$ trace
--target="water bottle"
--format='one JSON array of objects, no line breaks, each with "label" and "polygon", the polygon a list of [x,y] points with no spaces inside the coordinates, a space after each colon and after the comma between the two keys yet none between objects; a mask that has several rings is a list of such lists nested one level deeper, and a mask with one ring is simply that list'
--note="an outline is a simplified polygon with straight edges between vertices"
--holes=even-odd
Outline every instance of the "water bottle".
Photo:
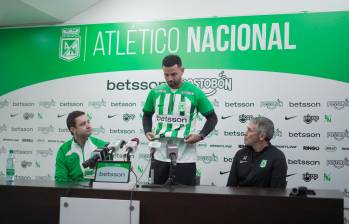
[{"label": "water bottle", "polygon": [[6,162],[6,181],[9,182],[13,182],[15,177],[15,160],[13,150],[9,150],[9,154]]}]

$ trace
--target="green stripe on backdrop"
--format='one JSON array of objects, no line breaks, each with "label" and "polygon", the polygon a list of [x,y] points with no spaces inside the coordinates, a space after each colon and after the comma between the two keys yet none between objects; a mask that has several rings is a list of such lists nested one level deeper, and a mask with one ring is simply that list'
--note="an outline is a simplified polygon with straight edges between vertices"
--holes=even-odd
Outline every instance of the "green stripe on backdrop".
[{"label": "green stripe on backdrop", "polygon": [[339,12],[311,13],[295,14],[210,18],[133,23],[97,24],[85,25],[6,29],[0,29],[0,71],[2,84],[0,95],[33,84],[48,80],[77,75],[115,71],[161,69],[161,59],[168,53],[174,53],[182,56],[185,67],[189,69],[233,69],[281,72],[321,77],[349,83],[349,62],[347,64],[349,48],[349,32],[347,28],[349,23],[349,11]]}]

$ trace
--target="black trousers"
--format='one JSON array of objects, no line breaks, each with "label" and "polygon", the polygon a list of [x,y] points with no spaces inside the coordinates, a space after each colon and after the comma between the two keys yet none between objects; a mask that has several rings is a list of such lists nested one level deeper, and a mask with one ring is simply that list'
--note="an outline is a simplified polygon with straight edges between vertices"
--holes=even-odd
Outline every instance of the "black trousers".
[{"label": "black trousers", "polygon": [[[177,163],[177,165],[173,167],[174,182],[177,184],[188,185],[194,186],[196,182],[195,183],[196,173],[196,163]],[[153,160],[151,164],[150,171],[150,173],[153,168],[154,170],[154,184],[164,184],[167,180],[169,177],[170,167],[170,163],[156,160]]]}]

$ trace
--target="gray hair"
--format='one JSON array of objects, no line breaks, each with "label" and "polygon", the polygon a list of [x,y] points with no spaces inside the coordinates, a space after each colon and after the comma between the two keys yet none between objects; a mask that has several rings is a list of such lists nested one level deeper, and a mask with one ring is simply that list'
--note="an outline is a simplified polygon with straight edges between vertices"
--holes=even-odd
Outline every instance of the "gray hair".
[{"label": "gray hair", "polygon": [[273,122],[269,119],[265,117],[255,117],[250,120],[250,122],[257,125],[256,130],[260,133],[265,135],[266,137],[266,141],[270,141],[272,138],[274,134],[274,126]]}]

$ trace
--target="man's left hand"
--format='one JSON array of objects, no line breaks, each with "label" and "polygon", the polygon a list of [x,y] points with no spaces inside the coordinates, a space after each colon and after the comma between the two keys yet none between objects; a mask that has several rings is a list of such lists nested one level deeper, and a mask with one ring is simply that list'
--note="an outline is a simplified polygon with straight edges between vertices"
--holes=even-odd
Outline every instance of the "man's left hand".
[{"label": "man's left hand", "polygon": [[202,140],[202,139],[201,135],[197,134],[190,134],[185,140],[184,138],[184,143],[186,143],[193,144]]}]

